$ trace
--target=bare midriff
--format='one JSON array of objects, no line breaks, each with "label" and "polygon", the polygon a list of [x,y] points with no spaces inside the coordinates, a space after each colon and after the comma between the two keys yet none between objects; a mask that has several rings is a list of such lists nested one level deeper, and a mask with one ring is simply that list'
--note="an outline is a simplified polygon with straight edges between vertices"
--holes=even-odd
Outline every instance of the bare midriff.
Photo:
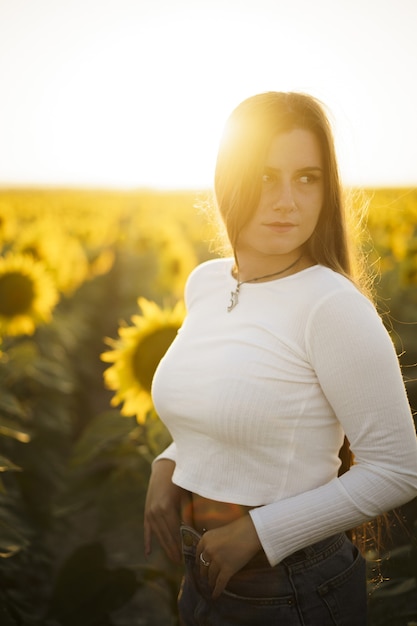
[{"label": "bare midriff", "polygon": [[183,522],[195,528],[199,533],[222,526],[232,522],[248,513],[249,510],[255,508],[237,504],[221,502],[205,498],[197,494],[189,492],[184,492],[182,507],[182,516]]}]

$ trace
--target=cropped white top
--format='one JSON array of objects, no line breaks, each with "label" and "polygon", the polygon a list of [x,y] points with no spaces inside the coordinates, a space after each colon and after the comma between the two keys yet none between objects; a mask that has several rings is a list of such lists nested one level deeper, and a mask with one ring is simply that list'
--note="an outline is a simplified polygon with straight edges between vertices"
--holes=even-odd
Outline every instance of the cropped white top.
[{"label": "cropped white top", "polygon": [[[344,277],[318,264],[291,276],[262,283],[246,283],[241,286],[238,305],[228,313],[230,293],[237,285],[231,273],[233,259],[217,259],[202,264],[191,273],[186,290],[187,318],[156,371],[152,390],[155,407],[175,441],[160,457],[175,460],[174,482],[183,488],[211,499],[256,507],[249,511],[268,559],[272,566],[293,552],[334,533],[346,530],[417,497],[417,445],[414,426],[394,346],[373,305]],[[346,433],[355,456],[355,465],[338,479],[338,453]]]}]

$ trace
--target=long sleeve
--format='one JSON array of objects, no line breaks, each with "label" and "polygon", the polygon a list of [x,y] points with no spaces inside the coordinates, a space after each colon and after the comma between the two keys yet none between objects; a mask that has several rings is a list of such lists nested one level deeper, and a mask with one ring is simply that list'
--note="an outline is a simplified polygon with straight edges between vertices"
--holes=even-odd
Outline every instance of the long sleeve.
[{"label": "long sleeve", "polygon": [[273,566],[293,552],[337,532],[345,531],[405,503],[417,496],[417,443],[414,425],[398,362],[392,342],[373,306],[357,292],[334,294],[322,301],[311,313],[306,332],[306,343],[309,356],[323,391],[348,437],[355,459],[355,465],[344,475],[316,488],[279,501],[251,510],[251,516],[268,559]]}]

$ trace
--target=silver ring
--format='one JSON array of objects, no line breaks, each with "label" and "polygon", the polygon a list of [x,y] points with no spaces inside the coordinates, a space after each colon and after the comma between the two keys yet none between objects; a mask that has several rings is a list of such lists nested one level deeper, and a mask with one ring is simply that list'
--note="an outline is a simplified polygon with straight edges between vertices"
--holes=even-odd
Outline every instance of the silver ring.
[{"label": "silver ring", "polygon": [[205,567],[209,567],[210,563],[210,561],[205,560],[203,556],[203,553],[200,553],[200,557],[199,557],[201,562]]}]

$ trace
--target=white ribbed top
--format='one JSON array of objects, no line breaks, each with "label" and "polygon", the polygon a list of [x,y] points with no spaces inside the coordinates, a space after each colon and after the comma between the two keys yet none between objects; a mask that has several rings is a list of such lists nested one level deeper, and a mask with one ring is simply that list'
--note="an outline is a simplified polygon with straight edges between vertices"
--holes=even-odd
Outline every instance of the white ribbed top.
[{"label": "white ribbed top", "polygon": [[[417,447],[414,426],[393,344],[372,304],[346,278],[323,266],[314,266],[286,278],[241,285],[238,307],[228,313],[229,295],[237,285],[231,274],[232,259],[219,259],[199,265],[189,277],[186,290],[187,318],[155,373],[152,392],[156,410],[171,432],[174,442],[159,458],[175,459],[174,482],[183,488],[215,500],[254,506],[251,515],[269,562],[274,565],[294,551],[337,532],[346,530],[417,496]],[[356,459],[355,467],[338,479],[338,452],[346,432]]]}]

